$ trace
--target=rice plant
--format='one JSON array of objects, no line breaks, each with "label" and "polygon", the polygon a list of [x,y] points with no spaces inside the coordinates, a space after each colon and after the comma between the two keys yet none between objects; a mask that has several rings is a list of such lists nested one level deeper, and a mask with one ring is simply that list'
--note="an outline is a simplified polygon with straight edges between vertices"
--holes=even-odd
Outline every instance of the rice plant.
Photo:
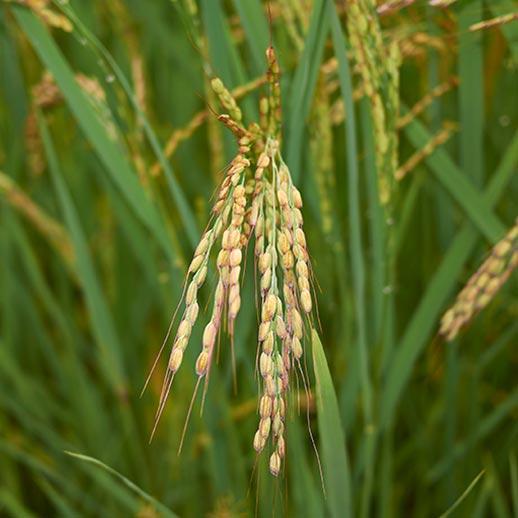
[{"label": "rice plant", "polygon": [[310,517],[483,516],[518,516],[516,345],[518,304],[516,298],[518,166],[518,7],[512,0],[342,0],[157,0],[153,1],[3,0],[0,4],[0,295],[0,516],[306,516]]}]

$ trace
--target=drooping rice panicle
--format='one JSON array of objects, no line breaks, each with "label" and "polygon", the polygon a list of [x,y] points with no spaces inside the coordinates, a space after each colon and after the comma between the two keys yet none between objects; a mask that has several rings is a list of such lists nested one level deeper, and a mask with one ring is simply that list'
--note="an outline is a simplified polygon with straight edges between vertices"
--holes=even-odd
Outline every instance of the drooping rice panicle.
[{"label": "drooping rice panicle", "polygon": [[232,348],[232,362],[235,373],[235,362],[233,353],[235,323],[242,303],[240,286],[243,269],[244,250],[251,239],[255,239],[254,254],[259,277],[258,294],[261,315],[258,330],[258,367],[262,380],[262,394],[259,401],[259,425],[253,441],[254,448],[259,453],[271,442],[269,466],[271,474],[278,476],[286,453],[285,422],[292,365],[295,361],[302,374],[300,362],[306,337],[305,326],[313,326],[311,317],[313,306],[310,282],[310,263],[303,226],[301,194],[294,185],[289,170],[282,157],[280,138],[282,120],[279,65],[273,47],[266,50],[268,94],[260,100],[260,122],[245,126],[242,113],[235,100],[219,79],[212,79],[212,86],[222,105],[228,112],[217,117],[236,137],[238,153],[229,165],[225,176],[216,192],[212,219],[193,255],[188,271],[183,313],[174,338],[155,421],[155,428],[164,409],[173,379],[183,360],[183,356],[199,314],[198,293],[206,278],[211,252],[220,244],[216,259],[217,281],[210,319],[204,329],[201,350],[196,360],[195,371],[198,377],[195,393],[201,381],[205,380],[202,403],[205,399],[217,338],[224,329],[225,315]]},{"label": "drooping rice panicle", "polygon": [[469,280],[464,288],[458,295],[452,307],[442,317],[440,329],[440,334],[444,336],[446,340],[451,341],[456,337],[461,328],[468,324],[476,314],[488,305],[518,265],[518,218],[514,225],[502,240],[493,247],[488,258],[484,261],[476,272]]}]

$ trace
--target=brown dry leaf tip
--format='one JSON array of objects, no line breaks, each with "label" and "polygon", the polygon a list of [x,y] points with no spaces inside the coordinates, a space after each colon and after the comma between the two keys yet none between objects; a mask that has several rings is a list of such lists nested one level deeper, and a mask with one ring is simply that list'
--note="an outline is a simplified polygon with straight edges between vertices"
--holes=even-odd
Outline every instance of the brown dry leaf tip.
[{"label": "brown dry leaf tip", "polygon": [[453,340],[463,326],[467,325],[474,315],[487,306],[518,265],[518,218],[514,225],[503,239],[494,246],[489,256],[482,264],[457,297],[455,303],[443,316],[441,321],[440,332],[448,341]]}]

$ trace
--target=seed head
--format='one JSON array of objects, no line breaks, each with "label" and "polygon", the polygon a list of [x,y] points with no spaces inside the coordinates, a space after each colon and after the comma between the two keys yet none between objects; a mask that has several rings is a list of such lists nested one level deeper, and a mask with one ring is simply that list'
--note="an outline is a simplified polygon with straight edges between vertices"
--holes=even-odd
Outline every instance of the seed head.
[{"label": "seed head", "polygon": [[189,337],[184,336],[182,337],[177,337],[175,340],[174,347],[182,350],[184,352],[188,344],[189,338]]},{"label": "seed head", "polygon": [[298,209],[302,208],[303,202],[302,204],[302,199],[301,195],[299,191],[296,187],[292,186],[292,195],[294,206]]},{"label": "seed head", "polygon": [[277,195],[278,201],[281,207],[284,207],[288,205],[288,197],[285,191],[283,190],[279,190],[277,193]]},{"label": "seed head", "polygon": [[301,339],[303,336],[303,324],[301,316],[298,310],[294,308],[291,311],[291,323],[293,330],[294,335],[298,338]]},{"label": "seed head", "polygon": [[312,304],[310,292],[309,293],[308,289],[303,289],[300,294],[300,299],[303,310],[307,313],[310,313],[312,308]]},{"label": "seed head", "polygon": [[208,361],[209,356],[207,351],[203,350],[199,355],[196,361],[196,372],[198,376],[201,376],[205,375],[207,371]]},{"label": "seed head", "polygon": [[197,318],[199,311],[199,306],[197,302],[193,302],[193,303],[189,305],[186,309],[185,318],[190,322],[191,326],[194,325],[195,322]]},{"label": "seed head", "polygon": [[194,279],[189,285],[188,289],[187,290],[185,299],[186,305],[190,305],[195,301],[197,293],[198,287],[197,283]]},{"label": "seed head", "polygon": [[239,265],[241,263],[242,257],[242,253],[240,249],[236,248],[231,251],[230,256],[230,266],[234,267]]},{"label": "seed head", "polygon": [[263,418],[270,416],[272,411],[272,400],[269,396],[265,395],[264,394],[261,398],[259,406],[259,413],[262,419]]},{"label": "seed head", "polygon": [[285,457],[286,450],[285,447],[285,441],[283,436],[281,436],[278,438],[277,447],[277,452],[279,455],[279,456],[281,459]]},{"label": "seed head", "polygon": [[197,286],[200,287],[205,281],[207,275],[208,269],[206,265],[203,265],[199,270],[197,274],[194,279],[195,279]]},{"label": "seed head", "polygon": [[204,349],[211,349],[214,345],[217,332],[216,326],[211,320],[206,326],[203,335],[203,345]]},{"label": "seed head", "polygon": [[259,427],[259,432],[262,437],[266,439],[269,435],[271,426],[271,418],[269,417],[265,417],[260,420]]},{"label": "seed head", "polygon": [[306,279],[309,275],[308,268],[306,262],[302,260],[298,260],[297,263],[296,267],[297,275],[300,277],[306,277]]},{"label": "seed head", "polygon": [[271,254],[267,252],[266,253],[262,253],[259,257],[258,266],[260,272],[263,273],[271,266]]},{"label": "seed head", "polygon": [[266,440],[261,434],[259,430],[255,433],[253,444],[254,449],[259,453],[260,452],[261,452],[265,445],[266,441]]},{"label": "seed head", "polygon": [[[185,308],[174,342],[169,361],[169,381],[180,366],[194,326],[199,314],[198,291],[206,279],[213,246],[219,245],[216,262],[218,279],[213,301],[212,315],[203,332],[202,347],[196,360],[195,370],[199,378],[207,375],[211,365],[214,346],[220,329],[226,329],[233,339],[235,328],[234,324],[242,302],[240,291],[241,274],[244,270],[243,255],[251,240],[255,238],[254,251],[260,278],[261,319],[258,332],[259,357],[257,366],[262,378],[262,393],[258,407],[260,418],[258,429],[254,436],[253,445],[257,452],[262,451],[271,435],[273,452],[270,458],[270,470],[275,477],[279,474],[286,449],[284,436],[286,404],[293,362],[302,358],[302,342],[305,332],[302,314],[309,314],[312,310],[309,270],[309,260],[301,210],[303,197],[294,185],[288,168],[282,159],[278,137],[282,125],[279,66],[273,48],[267,50],[268,65],[267,78],[269,95],[260,102],[261,125],[252,123],[246,127],[241,123],[241,112],[234,98],[219,78],[214,78],[210,84],[227,113],[218,117],[237,138],[239,151],[229,166],[217,192],[212,221],[196,248],[188,270],[191,275],[185,294]],[[498,287],[490,278],[484,285],[487,293]],[[311,318],[305,320],[311,326]]]},{"label": "seed head", "polygon": [[[229,254],[228,250],[224,249],[223,249],[218,253],[217,262],[217,268],[221,268],[229,264]],[[223,245],[225,248],[225,238],[226,236],[227,237],[227,241],[228,243],[228,234],[225,235],[226,231],[225,232],[223,236]]]},{"label": "seed head", "polygon": [[268,396],[272,397],[276,396],[276,385],[274,380],[272,376],[267,376],[264,381],[265,387],[265,391]]},{"label": "seed head", "polygon": [[272,427],[273,435],[278,436],[283,429],[283,424],[280,415],[277,413],[274,417]]},{"label": "seed head", "polygon": [[192,325],[190,321],[186,319],[183,319],[180,323],[180,324],[178,328],[177,335],[180,337],[184,336],[189,337],[191,333],[192,327]]},{"label": "seed head", "polygon": [[300,359],[303,353],[303,351],[300,339],[296,336],[292,339],[290,346],[294,356],[298,361]]},{"label": "seed head", "polygon": [[263,352],[269,355],[273,352],[274,342],[274,335],[272,331],[269,331],[266,337],[263,342],[262,348]]},{"label": "seed head", "polygon": [[273,364],[271,356],[263,352],[260,357],[260,372],[263,377],[265,377],[272,374]]},{"label": "seed head", "polygon": [[263,306],[262,313],[262,318],[263,322],[271,321],[274,315],[277,308],[277,299],[275,295],[269,294],[266,298]]},{"label": "seed head", "polygon": [[179,348],[174,348],[172,351],[169,362],[169,368],[174,374],[178,370],[182,362],[183,358],[183,350]]},{"label": "seed head", "polygon": [[272,271],[269,267],[261,277],[260,286],[262,291],[265,291],[269,289],[271,282]]},{"label": "seed head", "polygon": [[297,228],[295,231],[295,237],[296,241],[301,247],[305,249],[306,247],[306,242],[305,235],[302,229],[301,228]]},{"label": "seed head", "polygon": [[281,254],[286,254],[290,249],[290,243],[286,233],[282,232],[279,236],[277,244],[278,249]]},{"label": "seed head", "polygon": [[189,273],[193,273],[197,271],[203,262],[205,258],[203,255],[198,255],[193,258],[189,267]]},{"label": "seed head", "polygon": [[281,315],[277,315],[277,316],[275,320],[276,326],[276,331],[277,335],[280,339],[284,339],[286,335],[286,327],[283,319]]},{"label": "seed head", "polygon": [[194,256],[197,256],[205,254],[205,253],[209,247],[210,243],[211,233],[207,232],[203,237],[199,244],[198,245],[194,254]]},{"label": "seed head", "polygon": [[269,467],[270,471],[274,476],[278,476],[280,469],[281,463],[281,459],[278,453],[274,452],[271,456],[270,458]]},{"label": "seed head", "polygon": [[309,289],[309,282],[307,277],[302,277],[301,275],[298,280],[299,289],[302,291],[308,291]]},{"label": "seed head", "polygon": [[229,309],[229,315],[230,319],[235,319],[235,318],[239,312],[239,311],[241,304],[241,299],[239,295],[238,296],[234,298],[230,304]]},{"label": "seed head", "polygon": [[231,270],[230,274],[230,278],[229,281],[231,285],[233,284],[237,284],[239,281],[239,279],[241,268],[240,266],[234,266]]},{"label": "seed head", "polygon": [[258,336],[259,343],[265,340],[270,329],[270,322],[262,322],[259,327]]},{"label": "seed head", "polygon": [[282,256],[282,264],[284,269],[288,270],[292,269],[294,265],[294,256],[290,249]]}]

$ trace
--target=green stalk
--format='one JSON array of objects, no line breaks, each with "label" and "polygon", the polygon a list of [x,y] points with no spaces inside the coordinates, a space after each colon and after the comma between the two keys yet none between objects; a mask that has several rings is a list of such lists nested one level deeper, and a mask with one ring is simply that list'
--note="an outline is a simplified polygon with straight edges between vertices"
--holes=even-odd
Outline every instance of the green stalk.
[{"label": "green stalk", "polygon": [[358,355],[364,417],[365,476],[362,494],[360,516],[368,517],[373,484],[374,466],[374,457],[376,434],[373,416],[373,399],[367,342],[366,306],[365,297],[365,269],[364,264],[360,209],[360,193],[357,146],[357,134],[354,103],[352,95],[353,90],[348,60],[346,53],[346,43],[335,7],[328,2],[328,10],[331,21],[331,29],[333,42],[339,65],[338,70],[340,85],[347,115],[346,122],[347,173],[348,177],[348,201],[350,225],[351,273],[355,298],[355,313],[357,322],[358,340]]}]

